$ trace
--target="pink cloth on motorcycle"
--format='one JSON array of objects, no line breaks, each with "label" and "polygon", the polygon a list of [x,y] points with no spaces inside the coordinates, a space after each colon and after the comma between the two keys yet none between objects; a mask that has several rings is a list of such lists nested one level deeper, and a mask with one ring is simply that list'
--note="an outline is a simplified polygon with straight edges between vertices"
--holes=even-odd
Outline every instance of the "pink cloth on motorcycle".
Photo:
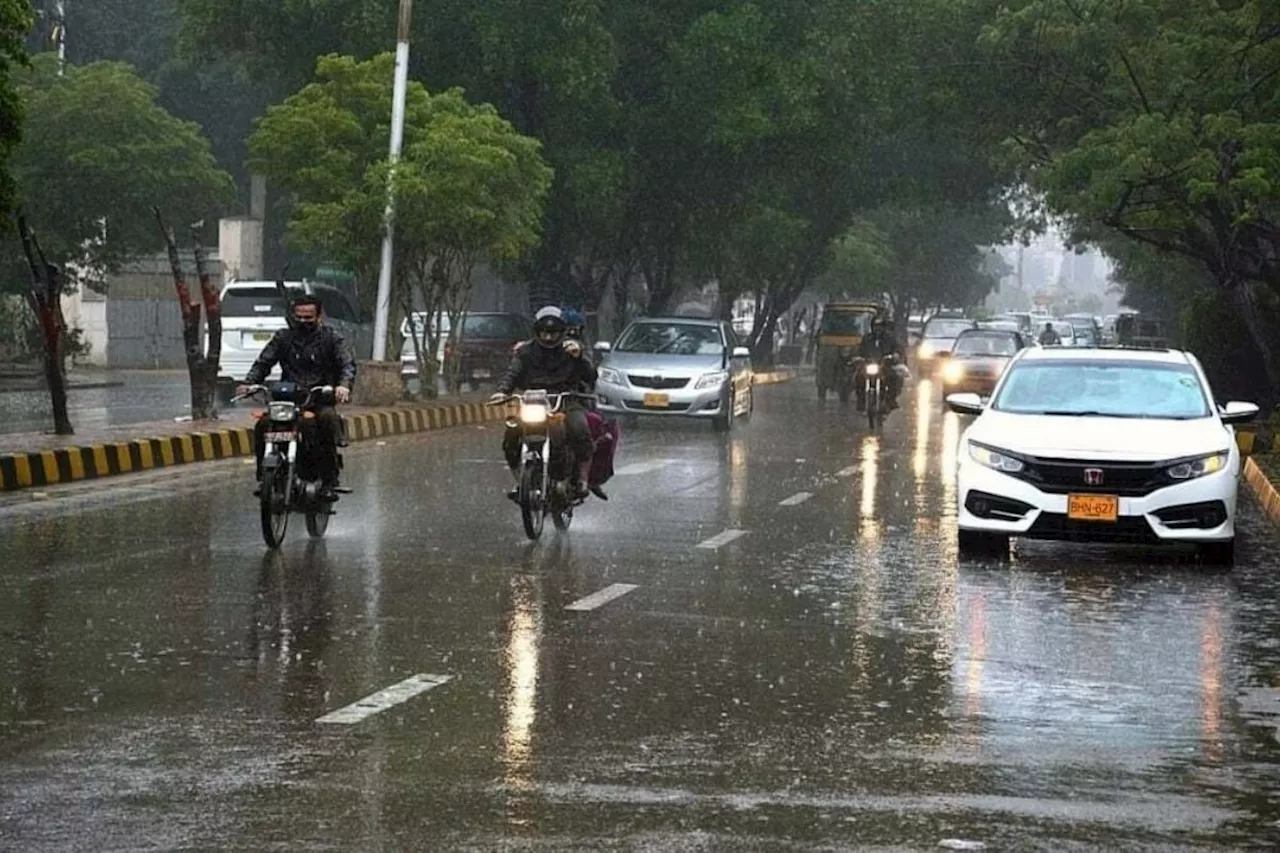
[{"label": "pink cloth on motorcycle", "polygon": [[614,457],[620,441],[620,430],[618,424],[608,421],[597,412],[588,411],[586,415],[594,451],[589,477],[589,486],[599,486],[608,481],[614,474]]}]

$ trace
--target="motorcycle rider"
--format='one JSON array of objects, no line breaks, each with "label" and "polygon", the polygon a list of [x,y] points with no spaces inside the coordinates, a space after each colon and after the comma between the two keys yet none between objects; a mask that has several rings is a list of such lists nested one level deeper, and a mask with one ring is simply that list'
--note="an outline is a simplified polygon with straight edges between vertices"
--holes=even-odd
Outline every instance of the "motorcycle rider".
[{"label": "motorcycle rider", "polygon": [[888,397],[888,409],[893,410],[898,407],[898,400],[902,386],[902,378],[893,365],[885,365],[884,362],[891,357],[896,357],[897,361],[901,361],[903,356],[902,350],[893,320],[888,318],[878,318],[873,321],[871,332],[862,339],[859,355],[868,363],[874,362],[882,364],[883,376]]},{"label": "motorcycle rider", "polygon": [[562,315],[566,325],[566,337],[572,339],[582,342],[585,346],[586,342],[585,337],[585,319],[582,314],[572,307],[562,307]]},{"label": "motorcycle rider", "polygon": [[[500,401],[518,390],[546,390],[549,394],[576,393],[594,387],[597,377],[596,367],[586,355],[582,342],[566,337],[567,327],[560,307],[548,306],[536,312],[534,325],[535,337],[517,348],[506,371],[500,379],[492,401]],[[561,409],[565,416],[566,444],[576,464],[575,497],[580,498],[587,494],[593,450],[584,401],[567,397]],[[518,425],[505,430],[503,449],[509,468],[518,484],[521,446],[521,431]],[[518,486],[507,494],[512,500],[518,499]]]},{"label": "motorcycle rider", "polygon": [[[323,324],[322,305],[316,295],[304,294],[291,301],[292,320],[287,328],[279,330],[266,345],[246,376],[244,384],[237,387],[237,394],[246,394],[250,386],[262,384],[276,364],[280,364],[283,381],[292,382],[305,389],[320,385],[334,385],[334,401],[339,404],[348,403],[357,368],[352,350],[336,330]],[[309,422],[315,424],[315,438],[320,455],[322,495],[335,500],[338,483],[337,440],[341,422],[334,405],[323,404],[311,406],[316,418],[303,420],[304,427]],[[254,425],[257,476],[260,481],[265,436],[269,423],[267,418],[261,418]]]},{"label": "motorcycle rider", "polygon": [[1044,328],[1039,337],[1039,342],[1041,346],[1055,346],[1061,344],[1061,338],[1051,322],[1046,322]]}]

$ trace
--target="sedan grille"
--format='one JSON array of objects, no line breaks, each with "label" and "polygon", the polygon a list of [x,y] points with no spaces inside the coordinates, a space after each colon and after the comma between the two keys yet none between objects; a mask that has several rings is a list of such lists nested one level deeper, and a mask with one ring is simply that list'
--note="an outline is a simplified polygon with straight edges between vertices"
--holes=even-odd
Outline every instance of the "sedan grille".
[{"label": "sedan grille", "polygon": [[1170,462],[1083,461],[1033,457],[1024,457],[1026,468],[1016,476],[1033,484],[1042,491],[1053,494],[1082,493],[1093,493],[1132,497],[1142,497],[1171,484],[1164,471]]},{"label": "sedan grille", "polygon": [[628,378],[632,386],[640,388],[645,388],[661,390],[674,390],[686,387],[690,381],[690,378],[670,377],[659,377],[650,375],[634,374],[628,374]]},{"label": "sedan grille", "polygon": [[1046,512],[1041,514],[1027,532],[1022,534],[1025,538],[1085,542],[1135,543],[1154,543],[1160,541],[1143,516],[1123,516],[1113,523],[1079,521],[1070,519],[1066,515]]}]

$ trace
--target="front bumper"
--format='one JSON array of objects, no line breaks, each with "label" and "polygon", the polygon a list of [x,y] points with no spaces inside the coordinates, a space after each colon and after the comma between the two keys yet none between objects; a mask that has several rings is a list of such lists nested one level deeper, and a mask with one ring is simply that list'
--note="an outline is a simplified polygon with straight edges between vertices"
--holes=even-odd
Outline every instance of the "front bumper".
[{"label": "front bumper", "polygon": [[962,446],[957,479],[958,524],[961,530],[987,532],[1016,537],[1067,541],[1159,543],[1164,542],[1220,542],[1234,539],[1238,486],[1238,463],[1213,474],[1162,488],[1141,497],[1119,496],[1116,522],[1079,521],[1068,518],[1068,495],[1041,491],[1032,484],[991,469],[972,460]]},{"label": "front bumper", "polygon": [[[728,381],[703,389],[695,389],[696,377],[685,388],[671,389],[651,389],[613,383],[599,380],[596,386],[600,411],[612,414],[650,415],[671,417],[712,418],[722,415],[728,399]],[[667,406],[653,405],[654,397],[646,404],[646,395],[665,395]]]}]

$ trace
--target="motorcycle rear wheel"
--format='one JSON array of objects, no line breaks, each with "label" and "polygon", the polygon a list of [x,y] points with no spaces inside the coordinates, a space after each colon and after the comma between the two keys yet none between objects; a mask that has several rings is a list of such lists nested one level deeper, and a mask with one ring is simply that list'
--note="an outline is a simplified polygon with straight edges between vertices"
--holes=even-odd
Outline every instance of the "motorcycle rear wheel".
[{"label": "motorcycle rear wheel", "polygon": [[288,499],[291,476],[287,465],[275,469],[269,481],[265,480],[261,485],[260,512],[261,529],[264,541],[268,548],[275,549],[280,547],[286,535],[289,517]]},{"label": "motorcycle rear wheel", "polygon": [[545,496],[543,492],[543,472],[541,463],[526,463],[522,471],[519,492],[519,500],[525,533],[530,540],[537,540],[541,537],[545,523]]}]

